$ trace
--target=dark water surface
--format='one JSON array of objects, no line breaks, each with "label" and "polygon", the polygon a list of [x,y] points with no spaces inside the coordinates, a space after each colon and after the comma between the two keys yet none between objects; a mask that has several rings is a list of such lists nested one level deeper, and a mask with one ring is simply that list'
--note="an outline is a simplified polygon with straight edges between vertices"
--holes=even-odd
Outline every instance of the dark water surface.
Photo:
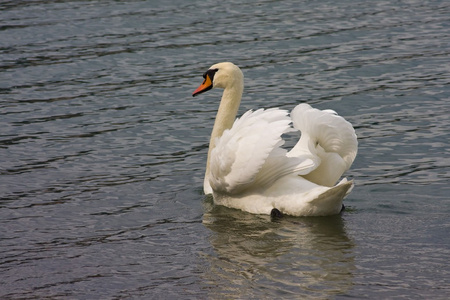
[{"label": "dark water surface", "polygon": [[[442,0],[408,1],[133,1],[0,1],[0,299],[66,298],[91,299],[155,298],[160,299],[252,299],[448,299],[450,292],[450,133],[450,2]],[[275,107],[290,109],[302,101],[321,109],[332,108],[354,124],[360,143],[358,156],[347,176],[356,180],[356,187],[345,202],[348,209],[340,216],[321,218],[287,218],[272,223],[269,218],[215,206],[201,192],[209,137],[221,93],[216,90],[194,100],[190,94],[202,81],[201,74],[213,63],[232,60],[243,69],[247,82],[240,114],[250,108]]]}]

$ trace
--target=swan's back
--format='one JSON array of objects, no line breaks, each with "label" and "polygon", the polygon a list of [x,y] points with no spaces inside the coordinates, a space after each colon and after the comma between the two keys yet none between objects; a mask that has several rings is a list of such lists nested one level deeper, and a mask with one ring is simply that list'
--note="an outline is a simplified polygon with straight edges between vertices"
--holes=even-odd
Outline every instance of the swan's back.
[{"label": "swan's back", "polygon": [[[211,165],[209,182],[213,190],[217,193],[231,195],[253,192],[262,192],[281,177],[291,174],[301,175],[313,183],[324,186],[333,186],[352,163],[356,155],[357,147],[356,136],[353,127],[349,123],[332,111],[323,111],[315,109],[307,104],[300,104],[294,109],[289,117],[287,111],[278,109],[273,109],[249,111],[235,121],[231,129],[224,131],[223,135],[216,140],[216,145],[211,154]],[[294,130],[289,124],[294,122],[294,128],[302,132],[301,138],[297,144],[289,153],[281,147],[284,143],[282,134]]]}]

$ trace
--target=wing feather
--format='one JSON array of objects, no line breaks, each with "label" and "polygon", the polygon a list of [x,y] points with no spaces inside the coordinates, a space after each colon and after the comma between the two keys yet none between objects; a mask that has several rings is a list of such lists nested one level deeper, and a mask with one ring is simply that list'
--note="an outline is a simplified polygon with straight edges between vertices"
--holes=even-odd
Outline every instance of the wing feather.
[{"label": "wing feather", "polygon": [[231,129],[224,131],[221,137],[216,140],[215,147],[211,152],[210,179],[210,184],[214,191],[229,194],[235,194],[256,188],[263,189],[282,176],[295,172],[299,174],[306,174],[316,167],[315,162],[307,157],[287,157],[287,151],[281,148],[284,143],[281,135],[292,130],[290,125],[291,121],[287,111],[275,108],[265,110],[247,111],[241,118],[236,120]]},{"label": "wing feather", "polygon": [[355,131],[351,124],[332,110],[321,110],[315,109],[307,104],[300,104],[292,111],[291,115],[295,128],[301,131],[301,138],[295,147],[290,151],[289,156],[308,155],[314,160],[318,162],[318,167],[312,172],[304,177],[318,184],[328,186],[333,186],[346,170],[348,170],[356,157],[358,143]]}]

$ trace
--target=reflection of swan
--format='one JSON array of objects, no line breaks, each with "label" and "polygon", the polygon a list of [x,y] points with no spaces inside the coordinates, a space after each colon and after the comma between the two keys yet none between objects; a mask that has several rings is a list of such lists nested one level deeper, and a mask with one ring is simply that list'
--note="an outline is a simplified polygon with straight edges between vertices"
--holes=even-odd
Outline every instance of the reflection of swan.
[{"label": "reflection of swan", "polygon": [[[320,216],[340,213],[343,198],[349,193],[353,184],[344,179],[334,186],[343,173],[350,167],[356,155],[357,149],[356,136],[352,125],[330,110],[322,111],[312,108],[306,104],[300,104],[292,112],[290,118],[285,110],[273,109],[250,111],[234,122],[243,92],[243,74],[237,66],[229,62],[213,65],[204,75],[204,82],[194,91],[193,96],[215,87],[224,89],[211,137],[204,183],[205,194],[213,193],[214,203],[258,214],[269,214],[275,209],[287,214],[298,216]],[[292,120],[295,129],[302,131],[302,137],[290,152],[280,148],[284,142],[280,135],[293,130],[290,125]]]},{"label": "reflection of swan", "polygon": [[284,298],[307,299],[331,299],[333,295],[344,294],[352,288],[355,269],[353,248],[355,243],[346,235],[342,215],[327,217],[301,218],[283,218],[275,222],[269,222],[270,217],[262,215],[253,215],[221,206],[213,206],[211,200],[207,200],[203,222],[206,227],[211,230],[210,239],[214,252],[201,255],[206,259],[208,267],[204,269],[202,281],[214,287],[207,298],[213,299],[242,298],[269,299]]}]

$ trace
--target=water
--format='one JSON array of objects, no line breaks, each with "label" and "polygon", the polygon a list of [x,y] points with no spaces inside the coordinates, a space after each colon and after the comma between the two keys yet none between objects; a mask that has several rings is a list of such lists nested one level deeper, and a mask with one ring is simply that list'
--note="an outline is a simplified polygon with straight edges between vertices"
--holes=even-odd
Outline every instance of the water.
[{"label": "water", "polygon": [[[0,223],[0,299],[53,298],[104,299],[148,298],[217,299],[231,298],[260,299],[287,298],[318,299],[447,299],[450,293],[450,237],[449,179],[450,175],[449,135],[450,113],[450,4],[446,1],[315,1],[0,1]],[[201,194],[208,139],[221,93],[214,90],[197,99],[190,94],[202,81],[201,75],[213,62],[232,61],[242,67],[247,81],[240,113],[256,107],[292,108],[302,101],[321,109],[333,108],[354,124],[360,143],[358,156],[347,176],[356,180],[356,187],[346,201],[347,210],[340,216],[321,218],[287,218],[272,223],[269,218],[213,206],[211,199]]]}]

